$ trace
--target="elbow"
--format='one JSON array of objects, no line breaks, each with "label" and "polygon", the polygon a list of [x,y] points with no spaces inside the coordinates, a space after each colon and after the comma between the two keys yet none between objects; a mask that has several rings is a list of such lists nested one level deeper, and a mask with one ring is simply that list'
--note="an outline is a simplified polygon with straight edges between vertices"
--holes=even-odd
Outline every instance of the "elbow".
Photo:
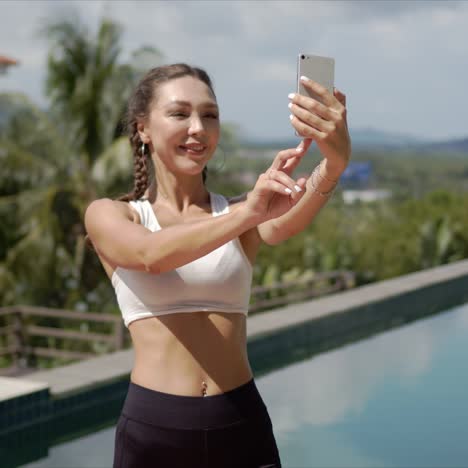
[{"label": "elbow", "polygon": [[149,264],[151,265],[145,265],[145,271],[148,273],[152,274],[157,275],[161,273],[161,269],[153,264]]},{"label": "elbow", "polygon": [[160,274],[162,271],[159,263],[153,261],[146,257],[143,261],[142,263],[145,271],[148,273],[156,275]]},{"label": "elbow", "polygon": [[266,242],[268,245],[275,246],[281,244],[296,234],[296,232],[289,230],[284,225],[281,229],[279,228],[273,229],[270,233]]},{"label": "elbow", "polygon": [[146,272],[152,274],[160,274],[161,272],[160,260],[154,258],[154,253],[152,256],[148,249],[143,248],[140,252],[140,264],[142,265],[142,269]]},{"label": "elbow", "polygon": [[153,237],[148,236],[140,249],[140,257],[144,270],[149,273],[157,275],[163,273],[174,270],[176,267],[180,266],[174,257],[174,252],[170,251],[170,246],[162,240],[156,243]]},{"label": "elbow", "polygon": [[287,240],[287,237],[284,237],[280,232],[276,231],[273,232],[269,233],[269,235],[263,236],[263,240],[267,245],[271,246],[275,246],[280,244]]},{"label": "elbow", "polygon": [[266,244],[270,246],[275,246],[281,244],[284,240],[285,239],[277,238],[266,238],[262,240],[266,243],[264,244]]},{"label": "elbow", "polygon": [[280,229],[272,223],[267,224],[258,226],[258,231],[259,235],[264,243],[270,246],[275,246],[280,244],[289,238],[288,233],[284,227]]}]

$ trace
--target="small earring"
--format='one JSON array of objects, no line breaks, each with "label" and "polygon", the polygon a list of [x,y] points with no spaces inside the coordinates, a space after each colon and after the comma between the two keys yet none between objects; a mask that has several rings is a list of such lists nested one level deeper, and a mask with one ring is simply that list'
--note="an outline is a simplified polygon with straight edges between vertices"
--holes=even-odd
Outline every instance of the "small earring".
[{"label": "small earring", "polygon": [[145,155],[145,145],[146,147],[145,143],[142,143],[141,149],[141,153],[144,157]]}]

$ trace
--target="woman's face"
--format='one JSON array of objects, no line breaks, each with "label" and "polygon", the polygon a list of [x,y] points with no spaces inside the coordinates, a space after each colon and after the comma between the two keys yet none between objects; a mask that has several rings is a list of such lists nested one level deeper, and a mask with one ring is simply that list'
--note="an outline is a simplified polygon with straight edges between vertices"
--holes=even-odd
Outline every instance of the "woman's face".
[{"label": "woman's face", "polygon": [[201,172],[214,153],[219,139],[220,132],[219,111],[215,98],[207,85],[199,79],[189,76],[185,76],[167,82],[159,86],[156,97],[151,106],[149,118],[144,127],[144,133],[153,147],[153,151],[157,156],[171,172],[190,174],[197,174]]}]

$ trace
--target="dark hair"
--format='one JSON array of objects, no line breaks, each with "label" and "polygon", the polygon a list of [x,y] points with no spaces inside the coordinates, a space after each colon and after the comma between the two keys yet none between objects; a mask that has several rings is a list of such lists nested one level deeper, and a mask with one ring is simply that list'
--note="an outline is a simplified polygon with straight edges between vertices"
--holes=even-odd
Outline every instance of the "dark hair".
[{"label": "dark hair", "polygon": [[[144,152],[142,150],[143,143],[140,138],[137,129],[138,120],[147,118],[149,114],[149,109],[151,104],[157,96],[158,87],[162,84],[174,79],[186,76],[191,76],[198,79],[206,84],[210,89],[215,97],[215,94],[211,80],[206,72],[202,69],[197,67],[193,67],[184,63],[175,63],[177,64],[166,65],[153,68],[146,73],[137,85],[129,99],[126,112],[123,121],[123,127],[128,135],[133,154],[134,164],[134,187],[132,192],[120,196],[114,200],[129,202],[131,200],[137,200],[141,198],[147,189],[151,182],[156,183],[154,179],[150,181],[150,177],[154,174],[154,169],[148,150]],[[207,165],[202,171],[203,183],[205,183],[207,175]],[[85,240],[88,245],[93,248],[88,235],[86,235]],[[153,171],[148,171],[149,165]]]}]

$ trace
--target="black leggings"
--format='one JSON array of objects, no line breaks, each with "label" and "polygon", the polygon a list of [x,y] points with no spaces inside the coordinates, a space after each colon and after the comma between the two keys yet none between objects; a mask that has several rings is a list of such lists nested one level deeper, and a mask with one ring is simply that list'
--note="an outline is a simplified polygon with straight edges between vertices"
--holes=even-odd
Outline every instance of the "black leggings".
[{"label": "black leggings", "polygon": [[116,429],[113,468],[282,468],[270,417],[253,379],[248,382],[223,394],[204,396],[186,396],[164,393],[141,386],[130,381],[128,391]]}]

